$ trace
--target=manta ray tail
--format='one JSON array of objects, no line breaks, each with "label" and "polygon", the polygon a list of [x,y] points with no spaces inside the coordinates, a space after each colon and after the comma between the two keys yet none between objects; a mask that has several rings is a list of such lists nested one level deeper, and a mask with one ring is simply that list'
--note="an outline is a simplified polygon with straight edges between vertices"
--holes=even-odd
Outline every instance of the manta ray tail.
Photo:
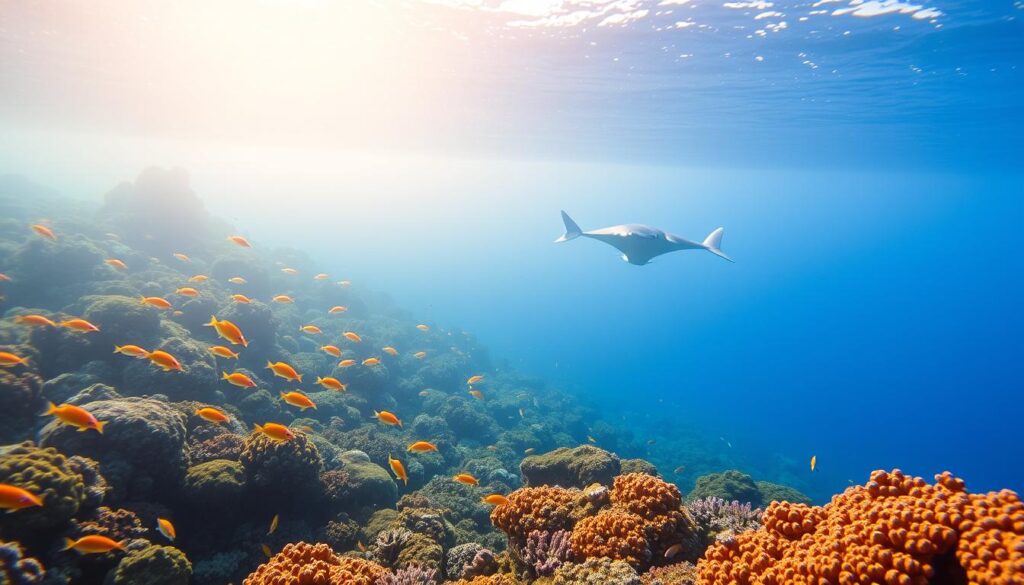
[{"label": "manta ray tail", "polygon": [[554,241],[557,243],[568,241],[576,238],[582,235],[582,231],[579,227],[564,210],[561,213],[565,228],[565,233]]},{"label": "manta ray tail", "polygon": [[720,249],[722,237],[724,232],[724,228],[720,227],[710,233],[703,242],[703,247],[710,252],[730,262],[735,262]]}]

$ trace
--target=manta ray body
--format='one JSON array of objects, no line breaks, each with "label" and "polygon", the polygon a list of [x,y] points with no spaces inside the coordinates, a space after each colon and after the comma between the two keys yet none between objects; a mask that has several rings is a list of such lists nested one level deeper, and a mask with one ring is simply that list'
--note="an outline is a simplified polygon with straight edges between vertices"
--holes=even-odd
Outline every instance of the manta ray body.
[{"label": "manta ray body", "polygon": [[730,262],[734,261],[720,249],[724,228],[720,227],[712,231],[701,244],[650,226],[639,224],[622,224],[584,232],[579,227],[566,212],[562,210],[561,214],[565,227],[565,233],[555,241],[556,243],[568,241],[580,237],[585,237],[597,240],[610,245],[622,252],[622,259],[628,263],[640,266],[649,263],[654,257],[679,250],[706,250]]}]

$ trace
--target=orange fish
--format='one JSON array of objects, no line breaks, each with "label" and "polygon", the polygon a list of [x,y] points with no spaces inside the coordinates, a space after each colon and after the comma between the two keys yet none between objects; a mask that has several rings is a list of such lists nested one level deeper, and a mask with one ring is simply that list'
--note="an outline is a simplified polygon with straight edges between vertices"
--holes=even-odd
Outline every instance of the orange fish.
[{"label": "orange fish", "polygon": [[238,359],[240,353],[234,352],[228,348],[224,346],[216,345],[218,346],[212,346],[208,348],[208,351],[215,356],[227,359]]},{"label": "orange fish", "polygon": [[184,315],[184,312],[180,310],[174,310],[172,313],[173,316],[178,317]]},{"label": "orange fish", "polygon": [[271,370],[275,376],[283,378],[287,380],[295,382],[296,381],[301,383],[302,377],[292,366],[284,362],[280,362],[273,363],[268,361],[265,368]]},{"label": "orange fish", "polygon": [[353,342],[361,342],[362,340],[360,336],[354,332],[350,331],[343,332],[344,337]]},{"label": "orange fish", "polygon": [[382,351],[392,356],[396,356],[398,355],[398,351],[393,347],[389,346],[382,347]]},{"label": "orange fish", "polygon": [[325,273],[319,273],[314,276],[314,280],[327,280],[329,277],[329,275]]},{"label": "orange fish", "polygon": [[477,399],[483,399],[484,397],[482,392],[478,390],[472,389],[474,390],[469,390],[468,393],[472,396]]},{"label": "orange fish", "polygon": [[176,537],[176,530],[171,521],[163,518],[157,518],[157,531],[170,541],[174,541]]},{"label": "orange fish", "polygon": [[381,422],[385,424],[402,427],[402,422],[397,416],[392,413],[388,411],[374,411],[374,416]]},{"label": "orange fish", "polygon": [[40,497],[26,490],[19,487],[7,484],[0,484],[0,508],[11,512],[30,507],[39,506],[43,506],[43,502]]},{"label": "orange fish", "polygon": [[365,544],[361,541],[357,541],[356,545],[358,550],[361,552],[366,552],[367,548]]},{"label": "orange fish", "polygon": [[66,404],[57,406],[50,401],[47,412],[43,415],[51,415],[55,417],[62,423],[77,427],[80,431],[95,430],[102,434],[106,421],[98,421],[89,411],[77,406]]},{"label": "orange fish", "polygon": [[481,382],[484,378],[484,376],[482,375],[474,375],[467,379],[467,385],[470,385]]},{"label": "orange fish", "polygon": [[454,481],[468,485],[479,485],[479,481],[472,475],[468,473],[461,473],[454,476],[453,479]]},{"label": "orange fish", "polygon": [[815,471],[816,467],[816,463],[817,459],[816,460],[816,455],[812,455],[811,459],[810,460],[810,469],[812,472]]},{"label": "orange fish", "polygon": [[375,366],[381,363],[380,359],[375,357],[371,357],[366,359],[362,361],[362,366]]},{"label": "orange fish", "polygon": [[252,247],[249,241],[245,237],[237,235],[232,235],[227,238],[227,240],[232,242],[241,247],[248,248]]},{"label": "orange fish", "polygon": [[44,225],[38,224],[34,224],[30,226],[32,230],[36,232],[36,233],[53,241],[57,240],[55,233],[48,227]]},{"label": "orange fish", "polygon": [[324,345],[319,348],[326,353],[335,357],[341,357],[341,351],[338,347],[331,345]]},{"label": "orange fish", "polygon": [[211,316],[211,321],[205,325],[213,327],[219,336],[233,344],[246,347],[248,343],[244,336],[238,327],[230,321],[224,320],[218,321],[215,316]]},{"label": "orange fish", "polygon": [[210,278],[206,275],[198,274],[193,276],[188,279],[191,282],[197,283],[201,283],[206,281]]},{"label": "orange fish", "polygon": [[5,282],[9,282],[12,280],[9,276],[4,273],[0,273],[0,281]]},{"label": "orange fish", "polygon": [[428,354],[424,351],[420,351],[413,354],[417,359],[422,359]]},{"label": "orange fish", "polygon": [[326,389],[341,391],[345,391],[347,387],[334,377],[317,377],[315,384],[319,384]]},{"label": "orange fish", "polygon": [[65,538],[65,545],[63,550],[75,550],[81,553],[92,554],[106,553],[115,550],[124,550],[121,543],[113,540],[108,537],[100,535],[88,535],[75,540],[69,538]]},{"label": "orange fish", "polygon": [[62,321],[59,325],[62,327],[78,332],[86,333],[99,331],[99,328],[86,320],[78,318],[71,319]]},{"label": "orange fish", "polygon": [[228,279],[228,282],[234,284],[239,285],[243,285],[247,283],[247,280],[244,278],[239,276],[235,276]]},{"label": "orange fish", "polygon": [[274,441],[281,442],[286,442],[295,438],[294,433],[287,427],[277,423],[268,422],[261,426],[258,424],[254,425],[255,430],[263,434]]},{"label": "orange fish", "polygon": [[418,441],[409,445],[407,449],[408,452],[422,453],[425,452],[437,452],[438,448],[433,444],[429,442],[425,441]]},{"label": "orange fish", "polygon": [[298,272],[295,268],[286,267],[281,269],[281,272],[291,275],[296,275]]},{"label": "orange fish", "polygon": [[308,325],[300,326],[299,330],[308,334],[321,334],[322,330],[318,327],[311,324],[306,324]]},{"label": "orange fish", "polygon": [[148,297],[143,296],[141,299],[142,304],[149,305],[162,310],[171,309],[172,307],[171,303],[165,299],[161,297],[152,296]]},{"label": "orange fish", "polygon": [[226,380],[233,385],[244,388],[256,387],[256,383],[251,378],[245,374],[240,372],[236,372],[229,374],[226,372],[222,372],[222,380]]},{"label": "orange fish", "polygon": [[252,299],[243,294],[232,294],[230,298],[236,303],[245,304],[250,304],[252,301]]},{"label": "orange fish", "polygon": [[429,331],[429,326],[424,324],[419,324],[415,326],[417,327],[416,328],[424,332]]},{"label": "orange fish", "polygon": [[665,550],[664,555],[664,559],[670,559],[674,557],[680,553],[682,549],[682,545],[679,543],[675,543]]},{"label": "orange fish", "polygon": [[497,506],[508,504],[509,500],[504,496],[500,494],[492,494],[482,498],[481,502]]},{"label": "orange fish", "polygon": [[287,403],[297,407],[304,411],[309,408],[317,409],[316,404],[307,396],[301,392],[297,391],[293,391],[286,393],[282,391],[280,394],[280,398]]},{"label": "orange fish", "polygon": [[36,314],[32,314],[28,315],[21,315],[14,317],[14,322],[17,323],[30,326],[45,326],[56,327],[57,325],[54,321],[44,316]]},{"label": "orange fish", "polygon": [[174,253],[173,256],[177,259],[181,261],[186,263],[190,262],[190,259],[186,254],[182,253]]},{"label": "orange fish", "polygon": [[12,367],[16,365],[22,365],[27,366],[29,363],[28,358],[19,356],[9,352],[0,351],[0,367]]},{"label": "orange fish", "polygon": [[270,299],[274,302],[285,304],[290,304],[294,303],[294,299],[288,295],[280,294],[281,295],[276,295]]},{"label": "orange fish", "polygon": [[115,345],[114,353],[117,353],[131,357],[138,358],[148,358],[149,352],[140,346],[128,344],[128,345],[119,346]]},{"label": "orange fish", "polygon": [[121,260],[116,258],[109,258],[105,260],[105,263],[114,268],[123,271],[128,269],[127,265]]},{"label": "orange fish", "polygon": [[167,352],[160,350],[156,350],[147,354],[146,358],[150,360],[152,364],[161,367],[165,372],[173,370],[180,371],[184,371],[180,363],[174,356]]},{"label": "orange fish", "polygon": [[179,295],[191,297],[195,297],[199,296],[200,292],[196,289],[191,287],[180,287],[175,290],[175,293]]},{"label": "orange fish", "polygon": [[392,457],[389,452],[388,461],[390,466],[397,479],[402,480],[407,486],[408,482],[408,476],[404,466],[401,461]]},{"label": "orange fish", "polygon": [[331,314],[336,314],[345,312],[348,310],[347,307],[343,306],[333,306],[333,307],[329,309],[328,313]]},{"label": "orange fish", "polygon": [[212,407],[204,407],[196,410],[195,414],[208,422],[219,423],[224,423],[229,421],[231,419],[222,411]]},{"label": "orange fish", "polygon": [[339,361],[338,366],[339,367],[343,368],[347,368],[353,366],[357,363],[356,360],[352,359],[346,359]]}]

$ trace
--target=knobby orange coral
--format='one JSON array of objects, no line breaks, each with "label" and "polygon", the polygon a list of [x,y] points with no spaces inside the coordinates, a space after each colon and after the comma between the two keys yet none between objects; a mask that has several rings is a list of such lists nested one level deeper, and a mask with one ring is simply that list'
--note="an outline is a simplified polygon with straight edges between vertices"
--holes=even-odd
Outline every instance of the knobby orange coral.
[{"label": "knobby orange coral", "polygon": [[748,585],[885,583],[895,585],[925,585],[933,579],[982,585],[1018,585],[1024,582],[1024,506],[1016,494],[1006,491],[981,495],[966,494],[963,482],[947,472],[937,476],[935,485],[897,471],[875,471],[866,485],[849,488],[822,508],[774,501],[764,513],[764,527],[710,547],[698,566],[699,582],[708,585]]},{"label": "knobby orange coral", "polygon": [[388,573],[386,569],[370,561],[357,558],[341,557],[334,554],[328,545],[300,542],[284,546],[283,550],[258,568],[244,580],[243,585],[332,585],[340,583],[355,585],[372,585],[379,579]]},{"label": "knobby orange coral", "polygon": [[561,529],[571,529],[577,518],[578,501],[582,498],[582,492],[574,489],[567,489],[555,486],[542,486],[521,488],[509,494],[507,503],[495,507],[491,514],[491,522],[518,544],[523,544],[531,531],[538,530],[551,532]]},{"label": "knobby orange coral", "polygon": [[635,565],[645,563],[651,559],[651,552],[649,548],[642,518],[632,513],[614,509],[604,511],[592,517],[585,518],[577,524],[571,535],[571,543],[573,554],[578,558],[605,557],[617,560],[623,560]]}]

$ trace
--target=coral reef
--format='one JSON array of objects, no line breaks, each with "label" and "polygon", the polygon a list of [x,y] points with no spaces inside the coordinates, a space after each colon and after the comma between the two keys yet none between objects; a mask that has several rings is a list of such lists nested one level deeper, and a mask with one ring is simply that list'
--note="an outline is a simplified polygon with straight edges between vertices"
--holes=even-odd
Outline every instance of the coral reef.
[{"label": "coral reef", "polygon": [[606,510],[596,515],[582,519],[571,532],[571,548],[574,556],[583,559],[594,557],[604,557],[628,562],[636,567],[650,561],[652,554],[647,541],[643,519],[634,514],[618,510]]},{"label": "coral reef", "polygon": [[310,544],[300,542],[286,545],[283,550],[261,565],[243,581],[243,585],[333,585],[339,583],[355,585],[373,585],[387,574],[387,570],[377,564],[363,559],[336,556],[326,544]]},{"label": "coral reef", "polygon": [[531,532],[535,530],[553,532],[557,530],[571,530],[580,516],[577,504],[583,493],[578,490],[547,486],[521,488],[508,495],[508,503],[495,507],[491,514],[492,524],[507,534],[510,540],[521,546]]},{"label": "coral reef", "polygon": [[653,568],[641,575],[641,581],[643,585],[696,585],[697,581],[697,573],[696,566],[692,563],[685,561],[679,563]]},{"label": "coral reef", "polygon": [[762,505],[766,505],[774,501],[784,501],[793,503],[812,504],[812,500],[807,496],[794,488],[787,486],[767,481],[759,480],[754,482],[760,492]]},{"label": "coral reef", "polygon": [[436,582],[438,571],[436,568],[432,568],[421,566],[415,563],[412,563],[405,567],[397,570],[393,573],[385,575],[377,581],[377,585],[430,585]]},{"label": "coral reef", "polygon": [[22,548],[18,543],[0,541],[0,584],[7,585],[36,585],[42,582],[46,572],[42,564],[34,558],[26,557]]},{"label": "coral reef", "polygon": [[590,558],[580,563],[569,563],[558,569],[554,574],[551,583],[555,585],[640,585],[641,582],[637,572],[627,562],[605,558]]},{"label": "coral reef", "polygon": [[[698,565],[699,582],[709,585],[732,583],[854,583],[867,581],[893,583],[957,582],[965,573],[971,583],[1012,583],[1020,580],[1024,558],[1024,505],[1012,491],[968,495],[962,481],[947,473],[936,475],[935,484],[896,471],[874,471],[866,485],[851,487],[821,508],[775,501],[764,512],[764,527],[711,546]],[[955,553],[956,562],[950,563],[943,560],[947,553]]]},{"label": "coral reef", "polygon": [[294,497],[310,491],[320,491],[319,476],[322,463],[318,450],[303,433],[297,433],[294,439],[282,442],[275,441],[260,432],[254,431],[245,439],[239,461],[244,466],[250,486],[265,491],[288,494]]},{"label": "coral reef", "polygon": [[176,548],[168,546],[152,545],[140,550],[129,552],[106,577],[105,585],[133,585],[143,583],[150,585],[187,585],[190,581],[192,570],[191,564],[184,554]]},{"label": "coral reef", "polygon": [[223,459],[214,459],[188,468],[182,490],[182,495],[192,503],[205,506],[215,506],[227,503],[243,494],[245,490],[247,480],[244,466],[240,462]]},{"label": "coral reef", "polygon": [[563,530],[558,530],[553,532],[535,531],[528,534],[526,546],[523,551],[523,559],[535,576],[550,576],[565,563],[575,560],[571,543],[570,532]]},{"label": "coral reef", "polygon": [[69,463],[68,458],[55,449],[35,447],[30,441],[22,444],[0,449],[0,483],[15,485],[40,497],[46,505],[21,510],[5,519],[5,523],[20,528],[34,530],[44,530],[57,527],[69,521],[79,510],[86,498],[85,485],[82,475]]},{"label": "coral reef", "polygon": [[620,473],[621,467],[619,457],[595,446],[585,445],[573,448],[560,448],[544,454],[530,456],[523,459],[520,468],[527,486],[552,485],[581,488],[594,483],[610,484],[613,478]]},{"label": "coral reef", "polygon": [[714,496],[726,501],[737,501],[743,503],[750,503],[755,507],[760,507],[762,503],[762,494],[750,476],[737,470],[728,470],[723,472],[706,475],[698,478],[694,487],[687,496],[690,501]]},{"label": "coral reef", "polygon": [[740,503],[736,501],[728,503],[719,498],[712,496],[687,503],[687,508],[694,520],[704,542],[708,543],[720,540],[733,538],[736,534],[750,530],[755,530],[761,526],[761,517],[764,511],[759,508],[752,508],[750,503]]},{"label": "coral reef", "polygon": [[341,455],[342,466],[338,469],[326,471],[321,476],[324,492],[333,510],[346,510],[353,511],[363,506],[386,507],[394,506],[398,498],[398,488],[386,470],[370,461],[366,454],[359,451],[347,451]]}]

